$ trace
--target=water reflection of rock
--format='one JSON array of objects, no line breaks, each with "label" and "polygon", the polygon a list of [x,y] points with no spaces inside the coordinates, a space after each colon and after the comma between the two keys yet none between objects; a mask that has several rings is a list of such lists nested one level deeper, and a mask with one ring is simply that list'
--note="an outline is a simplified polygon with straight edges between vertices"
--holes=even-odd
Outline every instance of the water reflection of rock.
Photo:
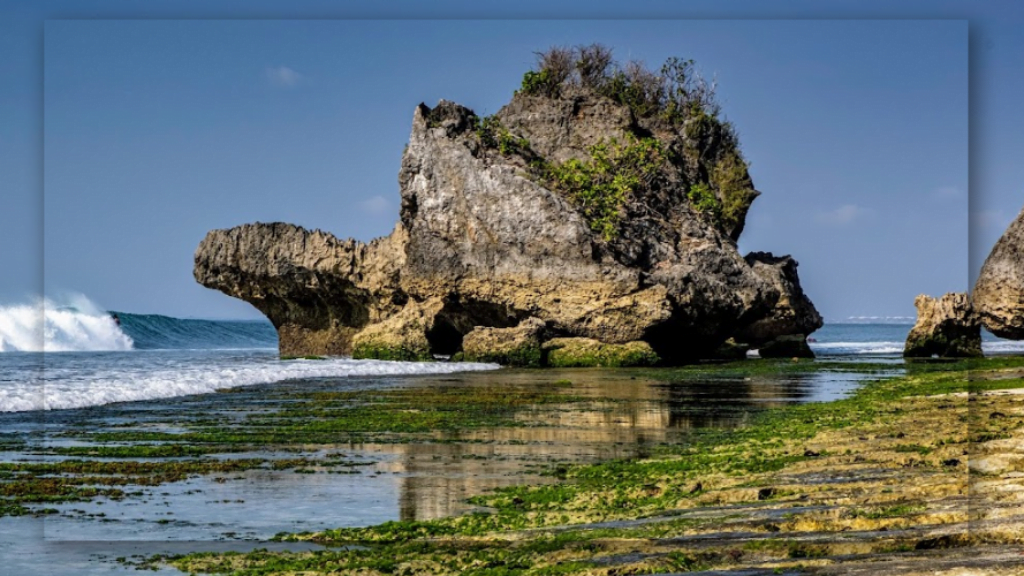
[{"label": "water reflection of rock", "polygon": [[585,398],[582,402],[534,405],[517,412],[514,426],[477,429],[455,436],[437,437],[438,442],[399,445],[392,447],[400,456],[388,471],[401,473],[400,517],[404,520],[420,520],[461,513],[471,508],[464,499],[507,485],[553,481],[538,474],[555,462],[583,462],[648,456],[653,445],[679,441],[690,429],[706,427],[730,428],[743,423],[754,410],[799,400],[805,395],[809,383],[796,378],[723,379],[669,383],[639,379],[603,372],[509,372],[501,371],[464,380],[464,385],[504,387],[511,390],[535,387],[551,391],[554,381],[567,379],[577,383],[557,389],[561,393]]}]

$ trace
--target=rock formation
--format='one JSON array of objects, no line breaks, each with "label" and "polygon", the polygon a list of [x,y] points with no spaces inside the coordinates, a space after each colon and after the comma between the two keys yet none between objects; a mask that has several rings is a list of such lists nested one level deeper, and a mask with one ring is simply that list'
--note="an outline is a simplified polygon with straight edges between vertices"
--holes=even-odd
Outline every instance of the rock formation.
[{"label": "rock formation", "polygon": [[814,358],[815,356],[809,345],[805,336],[801,334],[784,334],[765,342],[759,346],[758,351],[759,356],[763,358]]},{"label": "rock formation", "polygon": [[757,196],[729,125],[696,105],[684,117],[647,113],[603,89],[565,83],[556,93],[526,91],[525,87],[493,117],[482,119],[465,107],[442,100],[434,109],[421,104],[413,111],[412,130],[399,173],[401,217],[392,235],[366,244],[284,224],[256,224],[209,232],[195,254],[195,278],[202,284],[250,302],[267,316],[279,331],[282,355],[353,354],[357,357],[424,359],[436,355],[508,358],[551,338],[587,338],[576,346],[563,342],[559,350],[631,343],[630,350],[652,352],[625,356],[672,363],[709,356],[729,337],[755,346],[785,335],[805,336],[822,325],[821,318],[800,288],[794,259],[759,253],[742,258],[735,245],[751,202]]},{"label": "rock formation", "polygon": [[556,338],[544,343],[545,364],[554,367],[581,367],[598,366],[602,367],[651,366],[657,364],[660,360],[649,344],[642,341],[634,341],[621,344],[605,343],[587,338]]},{"label": "rock formation", "polygon": [[991,332],[1000,337],[1017,340],[1024,339],[1024,211],[1022,211],[996,244],[983,266],[972,295],[972,301],[983,325]]},{"label": "rock formation", "polygon": [[480,362],[489,362],[507,365],[538,367],[544,365],[545,356],[543,346],[547,330],[545,321],[535,318],[528,318],[512,328],[477,327],[463,338],[461,360]]},{"label": "rock formation", "polygon": [[921,294],[914,300],[918,315],[916,323],[907,337],[904,352],[904,357],[982,357],[981,342],[981,325],[967,295],[963,293],[949,293],[938,299]]},{"label": "rock formation", "polygon": [[309,231],[294,225],[277,223],[244,225],[227,230],[212,230],[198,247],[195,257],[194,275],[200,283],[249,302],[269,318],[278,331],[280,352],[284,356],[351,354],[355,334],[368,325],[381,322],[403,310],[408,303],[408,295],[397,289],[399,274],[404,259],[405,229],[400,226],[390,236],[365,244],[351,240],[342,241],[325,232]]},{"label": "rock formation", "polygon": [[763,317],[752,322],[736,332],[735,338],[756,348],[768,343],[782,335],[808,335],[822,326],[823,320],[808,298],[803,293],[797,274],[797,262],[789,256],[775,257],[771,253],[755,252],[744,257],[753,272],[772,285],[779,296],[772,304],[771,310]]}]

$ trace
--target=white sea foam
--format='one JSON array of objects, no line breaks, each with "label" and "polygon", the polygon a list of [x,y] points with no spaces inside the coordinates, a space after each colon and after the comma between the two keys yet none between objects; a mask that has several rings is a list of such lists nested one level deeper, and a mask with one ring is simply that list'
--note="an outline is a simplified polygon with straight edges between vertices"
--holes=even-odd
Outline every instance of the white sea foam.
[{"label": "white sea foam", "polygon": [[[880,341],[876,342],[813,342],[808,344],[814,352],[821,355],[881,355],[902,354],[904,347],[904,342],[890,341]],[[982,351],[987,354],[997,354],[1024,353],[1024,341],[994,340],[996,341],[982,341]]]},{"label": "white sea foam", "polygon": [[870,355],[895,354],[902,353],[904,348],[904,342],[888,341],[877,341],[875,342],[810,342],[809,345],[816,354],[827,355]]},{"label": "white sea foam", "polygon": [[41,299],[33,304],[22,304],[10,306],[0,306],[0,352],[34,352],[103,351],[130,350],[133,343],[108,314],[83,296],[74,296],[69,298],[66,304],[60,304],[49,299]]},{"label": "white sea foam", "polygon": [[987,354],[997,354],[1020,353],[1024,352],[1024,341],[996,340],[998,341],[983,341],[982,346],[983,351]]},{"label": "white sea foam", "polygon": [[836,323],[869,324],[886,324],[913,325],[916,319],[914,316],[851,316],[843,320],[836,321]]},{"label": "white sea foam", "polygon": [[429,362],[423,363],[341,359],[279,361],[268,356],[259,357],[245,356],[228,359],[221,355],[200,358],[182,353],[171,355],[142,352],[132,352],[116,357],[80,362],[67,362],[64,358],[47,359],[40,377],[24,381],[0,383],[0,412],[66,409],[102,405],[117,402],[148,400],[214,392],[219,389],[305,378],[439,374],[500,368],[494,364]]}]

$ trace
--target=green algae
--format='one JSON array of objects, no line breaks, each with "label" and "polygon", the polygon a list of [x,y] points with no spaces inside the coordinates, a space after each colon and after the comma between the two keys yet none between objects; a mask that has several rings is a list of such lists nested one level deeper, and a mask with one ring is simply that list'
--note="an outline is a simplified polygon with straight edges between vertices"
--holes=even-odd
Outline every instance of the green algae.
[{"label": "green algae", "polygon": [[91,430],[71,427],[60,436],[83,444],[32,449],[33,454],[59,456],[67,459],[54,462],[0,463],[0,516],[41,513],[39,507],[25,508],[33,504],[92,501],[98,498],[124,498],[118,486],[154,486],[198,476],[258,469],[291,470],[297,473],[358,473],[358,468],[375,462],[354,462],[333,457],[299,455],[294,458],[258,458],[208,459],[210,455],[272,450],[276,452],[305,452],[316,446],[333,446],[343,442],[405,443],[419,439],[442,442],[435,434],[484,427],[519,426],[514,417],[519,410],[539,405],[572,403],[583,399],[562,391],[550,392],[515,386],[500,388],[443,386],[432,388],[404,388],[368,391],[322,391],[282,392],[274,398],[275,410],[251,412],[229,420],[201,417],[176,423],[184,430],[175,432],[120,426],[116,429]]},{"label": "green algae", "polygon": [[608,367],[612,368],[654,366],[660,362],[658,355],[644,342],[630,342],[623,344],[609,344],[582,338],[559,338],[548,341],[544,346],[547,353],[545,364],[552,367]]},{"label": "green algae", "polygon": [[[767,534],[753,543],[713,549],[659,550],[660,543],[724,521],[722,515],[711,519],[657,519],[688,501],[697,507],[711,492],[706,479],[715,475],[740,479],[828,456],[827,450],[810,451],[800,444],[824,430],[841,430],[900,416],[907,397],[1024,387],[1012,370],[1024,367],[1024,359],[995,359],[906,365],[904,377],[893,377],[893,365],[763,361],[698,365],[671,369],[622,369],[616,374],[667,381],[708,380],[775,374],[808,374],[818,371],[862,372],[880,377],[844,400],[766,410],[753,416],[750,425],[734,430],[695,429],[685,444],[651,446],[650,459],[614,461],[595,465],[563,465],[549,472],[563,481],[557,485],[512,487],[472,499],[484,512],[430,521],[396,522],[373,527],[278,535],[280,540],[307,540],[360,548],[299,553],[207,554],[151,558],[146,562],[172,564],[186,571],[249,574],[346,571],[357,572],[523,574],[589,572],[617,554],[639,558],[643,571],[667,571],[730,566],[756,558],[811,559],[839,552],[832,545],[793,545],[789,538],[758,545],[771,536],[772,524],[749,524],[748,529]],[[498,426],[518,426],[516,411],[539,405],[565,405],[594,400],[572,394],[572,383],[555,371],[550,389],[461,385],[354,391],[273,392],[268,398],[275,410],[242,415],[218,427],[207,417],[177,433],[129,428],[79,436],[94,442],[161,442],[144,448],[185,444],[214,452],[270,446],[280,450],[357,438],[411,442],[423,436],[437,442],[436,432]],[[75,473],[84,479],[104,476],[134,478],[161,474],[160,469],[102,468],[96,463],[69,464],[65,470],[0,468],[0,484],[15,477]],[[292,469],[298,473],[332,469],[347,471],[372,464],[329,455],[260,462],[257,467]],[[867,521],[903,521],[923,513],[918,503],[852,507],[843,517]],[[127,498],[117,480],[106,485],[65,482],[47,488],[54,498]],[[930,442],[904,442],[907,457],[926,458],[913,466],[927,468],[943,446],[959,447],[958,440],[942,437]],[[800,493],[754,481],[748,500],[786,504],[798,501]],[[985,411],[971,433],[1004,436],[1022,425],[1013,418],[991,417]],[[5,498],[0,512],[15,514],[30,510],[45,511],[46,499],[32,503]],[[655,516],[642,526],[584,528],[571,526],[583,522],[636,519]],[[871,550],[895,552],[913,549],[917,542],[889,539],[873,544]],[[986,379],[981,374],[1006,369],[1003,379]],[[119,445],[106,452],[132,458]],[[759,487],[771,488],[770,498],[759,498]],[[629,549],[644,550],[643,554],[630,556]],[[108,495],[86,490],[112,490]]]},{"label": "green algae", "polygon": [[[676,508],[681,499],[696,499],[707,493],[700,480],[718,475],[738,477],[786,469],[792,464],[826,456],[824,451],[784,449],[780,437],[794,447],[826,430],[842,430],[889,420],[903,413],[908,399],[950,394],[1024,387],[1020,378],[988,379],[977,377],[977,373],[1024,367],[1024,358],[1001,358],[950,363],[909,365],[904,377],[889,377],[870,382],[846,399],[826,403],[804,404],[765,411],[755,416],[751,425],[735,430],[701,430],[684,446],[666,446],[656,459],[561,467],[559,473],[566,481],[556,485],[511,487],[472,500],[489,512],[423,522],[392,522],[373,527],[330,530],[312,534],[278,535],[280,540],[312,540],[331,545],[359,544],[359,548],[305,553],[206,554],[151,558],[150,562],[165,562],[189,571],[246,574],[297,571],[317,572],[375,570],[379,572],[513,574],[572,573],[594,570],[596,560],[622,550],[613,543],[622,539],[647,552],[630,556],[640,572],[726,568],[747,561],[807,560],[845,553],[841,543],[815,542],[770,536],[779,527],[766,524],[767,535],[733,545],[691,550],[658,551],[658,540],[686,534],[697,526],[693,521],[660,520],[643,527],[550,529],[585,519],[641,518]],[[915,517],[925,510],[919,503],[848,509],[842,517],[883,522]],[[880,538],[863,544],[862,553],[905,553],[926,544],[899,538]],[[989,415],[980,425],[991,428],[1022,425]],[[766,363],[752,368],[761,373],[774,370],[795,371],[783,363]],[[928,455],[933,447],[908,444],[907,453]],[[799,496],[791,491],[771,489],[771,498],[791,499]],[[657,373],[667,380],[681,375],[681,370]],[[868,372],[891,370],[891,366],[864,366]],[[935,446],[948,445],[953,439],[937,439]],[[724,523],[723,517],[702,521]],[[725,366],[728,373],[742,368]],[[789,522],[800,514],[786,514]],[[686,371],[709,369],[690,367]]]},{"label": "green algae", "polygon": [[[1,503],[12,504],[4,513],[24,513],[18,505],[59,501],[85,501],[101,497],[121,496],[107,488],[88,490],[81,486],[86,480],[109,487],[133,485],[152,486],[184,480],[189,477],[258,468],[282,469],[284,460],[273,462],[264,458],[247,458],[221,461],[207,460],[205,456],[266,450],[302,452],[318,445],[331,446],[344,442],[404,443],[417,441],[446,442],[437,435],[471,429],[530,425],[515,417],[520,411],[540,406],[570,406],[596,400],[573,393],[571,382],[554,373],[549,387],[511,386],[454,386],[414,387],[365,391],[268,391],[266,401],[276,408],[265,412],[244,413],[228,420],[200,415],[176,424],[183,431],[171,432],[124,424],[96,431],[87,427],[71,427],[60,435],[83,444],[35,449],[34,453],[69,458],[61,462],[0,464],[0,486],[14,485],[19,495],[0,497]],[[834,370],[838,365],[760,361],[743,363],[698,365],[674,369],[623,369],[622,375],[667,380],[703,379],[713,375],[730,378],[753,374]],[[324,458],[304,456],[289,460],[286,469],[307,470],[324,468]],[[46,477],[52,475],[63,477],[58,483]],[[653,447],[656,453],[669,451],[663,447]]]},{"label": "green algae", "polygon": [[373,342],[359,342],[354,348],[352,352],[352,359],[370,359],[392,361],[434,361],[433,357],[427,349],[414,349],[404,346]]}]

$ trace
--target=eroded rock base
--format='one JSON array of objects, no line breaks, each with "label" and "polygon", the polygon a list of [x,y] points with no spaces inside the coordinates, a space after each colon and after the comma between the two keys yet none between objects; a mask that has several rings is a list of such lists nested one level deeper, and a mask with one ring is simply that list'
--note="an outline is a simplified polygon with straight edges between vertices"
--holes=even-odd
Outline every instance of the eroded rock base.
[{"label": "eroded rock base", "polygon": [[917,321],[907,338],[903,355],[908,358],[949,357],[982,357],[981,340],[981,324],[967,295],[963,293],[949,293],[938,299],[923,295],[918,296],[915,300],[918,316]]}]

